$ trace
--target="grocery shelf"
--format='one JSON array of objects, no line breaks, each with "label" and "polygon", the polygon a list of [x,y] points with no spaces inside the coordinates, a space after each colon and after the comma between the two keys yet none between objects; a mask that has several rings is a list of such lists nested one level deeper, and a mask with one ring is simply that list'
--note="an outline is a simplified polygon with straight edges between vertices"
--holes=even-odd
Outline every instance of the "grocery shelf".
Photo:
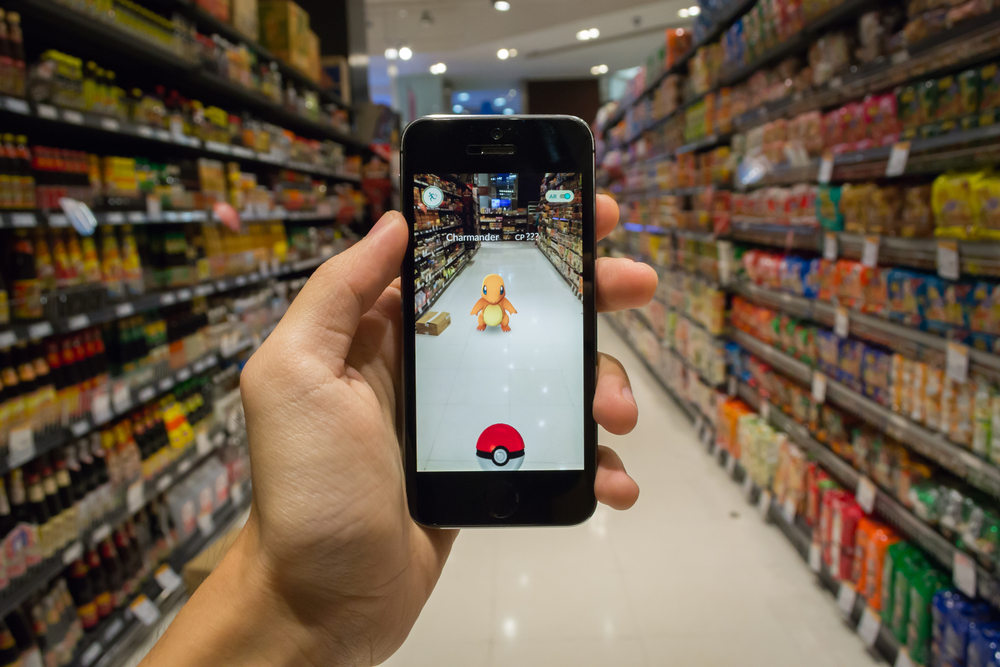
[{"label": "grocery shelf", "polygon": [[470,262],[471,258],[474,253],[470,255],[467,251],[463,251],[462,255],[467,257],[466,261],[461,262],[457,270],[445,283],[440,289],[436,290],[432,298],[422,307],[417,312],[415,318],[418,319],[431,308],[438,298],[458,276]]},{"label": "grocery shelf", "polygon": [[[912,449],[946,468],[973,486],[996,497],[1000,497],[1000,468],[978,457],[971,452],[952,443],[941,435],[930,431],[899,414],[895,413],[832,379],[827,379],[826,398]],[[806,385],[811,384],[813,370],[807,365],[783,353],[769,345],[742,331],[736,330],[732,333],[733,340],[750,352],[785,374]]]},{"label": "grocery shelf", "polygon": [[[95,221],[99,225],[183,223],[199,222],[209,224],[220,223],[221,219],[214,211],[204,210],[168,210],[155,214],[139,211],[94,212]],[[15,212],[0,213],[0,229],[6,228],[11,229],[47,226],[51,228],[67,228],[70,224],[66,215],[60,212],[48,211],[19,211]],[[335,217],[332,212],[306,211],[288,211],[280,208],[269,212],[257,212],[249,211],[240,213],[240,221],[245,222],[284,221],[284,222],[329,220]]]},{"label": "grocery shelf", "polygon": [[[101,622],[95,630],[86,635],[77,648],[71,667],[111,667],[126,657],[130,648],[152,635],[156,628],[156,623],[146,626],[131,613],[126,605]],[[250,505],[251,500],[249,480],[241,485],[242,500],[236,503],[232,497],[212,513],[212,530],[207,532],[197,531],[175,549],[165,561],[179,576],[185,564],[194,558],[208,545],[228,530],[232,522]],[[151,578],[141,584],[139,593],[145,596],[154,603],[161,615],[172,608],[186,596],[186,590],[183,584],[171,591],[162,588]]]},{"label": "grocery shelf", "polygon": [[[965,553],[886,492],[879,488],[875,496],[874,514],[897,530],[909,541],[917,545],[937,560],[940,565],[948,571],[953,567],[955,552]],[[812,457],[845,488],[852,491],[856,490],[861,474],[827,447],[814,439],[807,428],[786,415],[779,407],[771,403],[768,412],[770,423],[785,433]],[[1000,608],[1000,581],[981,566],[976,565],[978,594]],[[740,398],[759,411],[761,404],[766,402],[752,387],[740,381],[738,391]]]},{"label": "grocery shelf", "polygon": [[[852,309],[848,316],[849,331],[852,336],[881,345],[910,358],[920,358],[922,348],[930,349],[944,355],[947,348],[947,339],[943,337],[898,324],[876,316],[868,315]],[[742,280],[733,287],[734,292],[750,300],[798,317],[806,318],[833,328],[836,316],[836,308],[834,304],[775,291]],[[1000,382],[1000,356],[969,347],[970,370],[990,377]]]},{"label": "grocery shelf", "polygon": [[203,68],[199,62],[185,58],[171,49],[120,28],[113,23],[100,20],[95,16],[54,0],[10,0],[9,10],[17,9],[25,17],[29,17],[40,24],[52,25],[101,48],[164,70],[201,88],[212,92],[214,96],[256,111],[261,117],[298,132],[332,140],[354,149],[366,149],[367,145],[355,137],[332,126],[311,120],[290,110],[255,91],[223,78]]}]

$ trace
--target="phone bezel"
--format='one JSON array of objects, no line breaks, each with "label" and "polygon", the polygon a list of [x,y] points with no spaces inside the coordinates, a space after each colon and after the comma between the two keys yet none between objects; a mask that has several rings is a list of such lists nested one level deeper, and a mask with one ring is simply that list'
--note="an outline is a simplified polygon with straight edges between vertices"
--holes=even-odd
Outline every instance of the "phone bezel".
[{"label": "phone bezel", "polygon": [[[592,402],[596,385],[597,342],[595,276],[596,219],[594,175],[594,139],[589,127],[575,116],[429,116],[408,124],[401,138],[401,207],[409,227],[409,244],[401,269],[403,378],[403,450],[408,505],[412,518],[422,525],[439,527],[573,525],[589,519],[597,505],[593,489],[596,472],[597,431]],[[414,174],[513,173],[552,173],[557,172],[580,172],[583,195],[583,290],[584,444],[584,470],[534,471],[416,472],[415,329],[413,266],[414,230],[413,186]],[[499,481],[515,485],[519,500],[517,510],[510,516],[499,520],[486,511],[485,492]],[[513,155],[468,155],[467,145],[512,144],[516,149]],[[503,131],[500,140],[492,138],[496,127]]]}]

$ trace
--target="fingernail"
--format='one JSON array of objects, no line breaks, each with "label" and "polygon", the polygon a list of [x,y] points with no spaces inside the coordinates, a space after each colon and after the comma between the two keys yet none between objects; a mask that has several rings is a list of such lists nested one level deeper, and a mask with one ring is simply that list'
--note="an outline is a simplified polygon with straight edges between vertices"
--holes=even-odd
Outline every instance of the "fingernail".
[{"label": "fingernail", "polygon": [[395,211],[389,211],[383,215],[367,234],[366,237],[372,237],[376,236],[390,224],[396,217],[401,215]]},{"label": "fingernail", "polygon": [[622,395],[628,402],[637,407],[631,388],[627,385],[622,388]]}]

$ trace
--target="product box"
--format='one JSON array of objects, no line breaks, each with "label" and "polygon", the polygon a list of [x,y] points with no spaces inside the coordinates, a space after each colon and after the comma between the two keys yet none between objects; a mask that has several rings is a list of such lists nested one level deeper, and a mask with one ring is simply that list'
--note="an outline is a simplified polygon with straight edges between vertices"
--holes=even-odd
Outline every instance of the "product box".
[{"label": "product box", "polygon": [[429,311],[416,321],[416,333],[436,336],[441,334],[450,324],[450,314],[445,312]]},{"label": "product box", "polygon": [[313,31],[309,30],[306,34],[306,57],[304,70],[307,76],[315,82],[319,84],[321,77],[320,41],[318,37]]},{"label": "product box", "polygon": [[259,18],[258,0],[231,0],[231,6],[232,24],[241,34],[254,41],[260,41]]},{"label": "product box", "polygon": [[351,94],[348,60],[342,56],[323,56],[321,60],[321,87],[329,90],[346,103],[350,104]]},{"label": "product box", "polygon": [[260,41],[264,47],[283,60],[304,70],[308,60],[308,33],[310,29],[308,13],[291,0],[259,0]]},{"label": "product box", "polygon": [[227,22],[230,20],[230,8],[227,0],[196,0],[196,4],[210,14],[222,21]]}]

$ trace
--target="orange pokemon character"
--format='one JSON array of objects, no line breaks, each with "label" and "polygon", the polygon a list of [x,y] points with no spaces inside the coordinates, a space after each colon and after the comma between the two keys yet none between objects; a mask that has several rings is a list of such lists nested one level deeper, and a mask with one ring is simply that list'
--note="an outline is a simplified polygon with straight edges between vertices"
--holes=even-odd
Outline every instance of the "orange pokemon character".
[{"label": "orange pokemon character", "polygon": [[510,332],[508,313],[514,314],[518,313],[506,298],[503,279],[498,274],[490,274],[484,278],[482,289],[483,296],[475,305],[470,314],[474,315],[478,314],[478,322],[477,331],[484,331],[487,325],[494,326],[499,325],[504,332]]}]

